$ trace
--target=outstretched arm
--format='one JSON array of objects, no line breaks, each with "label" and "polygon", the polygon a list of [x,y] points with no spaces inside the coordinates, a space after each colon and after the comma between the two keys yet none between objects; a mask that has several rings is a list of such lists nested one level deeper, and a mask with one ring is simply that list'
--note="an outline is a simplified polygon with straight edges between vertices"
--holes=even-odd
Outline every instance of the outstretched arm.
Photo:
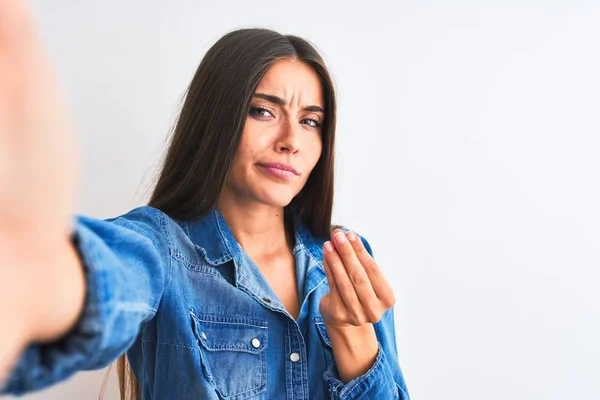
[{"label": "outstretched arm", "polygon": [[31,340],[51,340],[66,332],[74,323],[81,310],[84,299],[84,286],[83,271],[70,240],[70,216],[74,208],[77,176],[77,163],[73,130],[54,74],[38,38],[28,6],[22,0],[0,0],[0,322],[0,380],[4,377],[22,348]]}]

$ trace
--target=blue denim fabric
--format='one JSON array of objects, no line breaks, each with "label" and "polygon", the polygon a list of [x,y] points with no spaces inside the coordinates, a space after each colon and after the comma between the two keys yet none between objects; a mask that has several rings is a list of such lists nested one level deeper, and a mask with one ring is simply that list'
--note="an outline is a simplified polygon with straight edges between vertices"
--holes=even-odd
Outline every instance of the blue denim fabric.
[{"label": "blue denim fabric", "polygon": [[[322,248],[325,238],[315,238],[298,220],[294,224],[296,241],[293,251],[296,263],[301,309],[297,321],[288,313],[259,270],[238,244],[220,213],[216,209],[200,220],[176,221],[156,209],[144,205],[116,218],[100,220],[82,216],[75,216],[73,237],[86,271],[87,291],[84,310],[75,327],[57,342],[32,344],[26,349],[1,393],[19,394],[43,388],[67,378],[78,371],[103,368],[126,352],[141,387],[143,399],[306,399],[310,398],[357,399],[409,399],[397,356],[393,311],[389,309],[375,326],[379,347],[377,358],[370,370],[346,384],[339,380],[329,339],[319,311],[319,301],[329,290],[322,263]],[[292,353],[299,355],[299,359],[292,362]],[[361,237],[370,252],[368,243]]]}]

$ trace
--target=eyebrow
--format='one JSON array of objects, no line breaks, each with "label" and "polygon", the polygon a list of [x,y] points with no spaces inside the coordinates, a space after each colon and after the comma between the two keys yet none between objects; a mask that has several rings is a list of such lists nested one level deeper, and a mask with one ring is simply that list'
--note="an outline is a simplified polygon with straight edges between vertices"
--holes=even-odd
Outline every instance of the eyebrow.
[{"label": "eyebrow", "polygon": [[[261,98],[270,102],[278,105],[283,106],[287,105],[287,102],[283,99],[277,96],[261,93],[255,93],[254,96],[255,97]],[[324,109],[322,107],[315,105],[310,105],[312,106],[307,106],[302,109],[304,111],[318,112],[325,113]]]}]

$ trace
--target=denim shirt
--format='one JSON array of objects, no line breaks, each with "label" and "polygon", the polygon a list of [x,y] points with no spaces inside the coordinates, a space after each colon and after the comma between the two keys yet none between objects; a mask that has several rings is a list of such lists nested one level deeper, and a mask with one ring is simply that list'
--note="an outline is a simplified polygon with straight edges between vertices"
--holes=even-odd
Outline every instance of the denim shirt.
[{"label": "denim shirt", "polygon": [[[203,219],[176,221],[154,207],[142,206],[116,218],[101,220],[78,215],[74,217],[73,239],[86,272],[87,289],[84,308],[75,326],[63,338],[51,343],[33,343],[25,350],[0,393],[20,394],[46,387],[69,377],[77,371],[103,368],[125,352],[140,384],[143,399],[309,399],[405,399],[409,398],[397,356],[393,309],[388,310],[379,322],[374,324],[379,347],[375,362],[367,372],[345,384],[339,378],[329,338],[319,311],[320,300],[329,290],[322,263],[322,246],[326,238],[315,238],[297,219],[294,223],[295,245],[293,249],[301,307],[297,320],[289,314],[258,268],[238,244],[219,211],[215,208]],[[369,244],[361,237],[370,253]]]}]

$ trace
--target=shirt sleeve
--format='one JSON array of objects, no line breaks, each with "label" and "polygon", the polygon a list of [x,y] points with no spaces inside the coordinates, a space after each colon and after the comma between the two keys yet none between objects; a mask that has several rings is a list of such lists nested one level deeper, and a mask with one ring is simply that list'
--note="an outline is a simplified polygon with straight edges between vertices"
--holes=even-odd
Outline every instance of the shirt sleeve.
[{"label": "shirt sleeve", "polygon": [[323,376],[326,382],[331,399],[347,400],[366,399],[390,400],[395,399],[408,400],[410,399],[399,363],[395,343],[393,308],[387,311],[379,322],[374,324],[378,341],[378,352],[375,362],[367,372],[345,384],[340,380],[334,363],[327,368]]},{"label": "shirt sleeve", "polygon": [[135,209],[119,217],[101,220],[83,216],[74,216],[72,240],[77,250],[85,272],[86,290],[83,310],[76,323],[66,335],[53,342],[32,343],[24,350],[0,392],[0,394],[20,394],[44,388],[66,379],[78,371],[103,368],[123,354],[134,342],[142,324],[154,317],[162,295],[170,279],[170,243],[166,225],[166,216],[159,210],[146,206]]},{"label": "shirt sleeve", "polygon": [[[378,351],[375,361],[369,370],[364,374],[355,378],[346,384],[340,380],[335,363],[328,367],[323,375],[328,389],[330,398],[342,400],[368,399],[387,400],[397,399],[406,400],[410,399],[398,359],[395,330],[394,315],[394,308],[392,307],[385,312],[380,320],[374,326],[378,342]],[[370,255],[374,256],[372,250],[366,239],[360,237]]]}]

